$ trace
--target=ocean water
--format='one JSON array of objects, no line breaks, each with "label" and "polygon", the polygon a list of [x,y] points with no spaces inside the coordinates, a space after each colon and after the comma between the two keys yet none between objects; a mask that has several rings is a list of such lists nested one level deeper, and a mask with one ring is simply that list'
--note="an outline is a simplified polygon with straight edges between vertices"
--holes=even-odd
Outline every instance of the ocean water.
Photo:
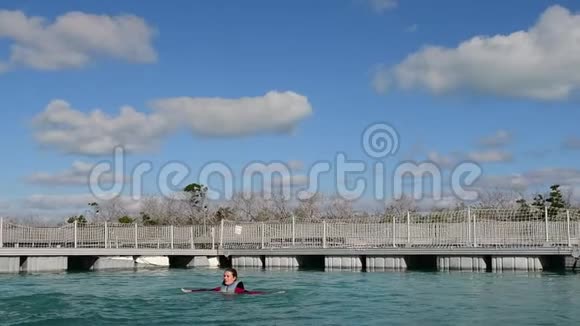
[{"label": "ocean water", "polygon": [[185,294],[180,291],[181,287],[206,288],[218,286],[223,271],[218,269],[184,269],[40,274],[0,275],[0,325],[471,325],[580,325],[580,274],[535,273],[385,272],[372,273],[275,270],[237,269],[247,289],[283,292],[264,295],[227,295],[211,292]]}]

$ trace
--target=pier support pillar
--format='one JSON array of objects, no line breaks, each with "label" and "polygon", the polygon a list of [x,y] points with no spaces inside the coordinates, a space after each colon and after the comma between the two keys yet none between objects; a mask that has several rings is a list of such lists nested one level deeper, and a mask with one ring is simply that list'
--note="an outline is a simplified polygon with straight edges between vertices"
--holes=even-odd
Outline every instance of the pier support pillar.
[{"label": "pier support pillar", "polygon": [[507,271],[543,271],[543,266],[540,257],[516,257],[494,256],[492,259],[492,271],[496,272]]},{"label": "pier support pillar", "polygon": [[131,256],[119,256],[117,257],[99,257],[94,263],[92,269],[96,271],[100,270],[121,269],[133,269],[136,267],[134,258]]},{"label": "pier support pillar", "polygon": [[20,269],[20,257],[0,257],[0,273],[19,273]]},{"label": "pier support pillar", "polygon": [[169,258],[165,256],[140,256],[135,259],[135,266],[138,268],[164,267],[170,267]]},{"label": "pier support pillar", "polygon": [[407,270],[407,263],[405,257],[399,256],[366,256],[366,268],[368,272],[377,271],[402,271]]},{"label": "pier support pillar", "polygon": [[232,267],[263,267],[263,262],[260,256],[238,256],[236,257],[232,257],[231,263],[232,262]]},{"label": "pier support pillar", "polygon": [[66,271],[68,267],[68,257],[62,256],[50,257],[25,257],[23,262],[20,265],[20,270],[23,272],[35,273],[36,272],[57,272]]},{"label": "pier support pillar", "polygon": [[266,256],[265,259],[265,267],[268,268],[297,268],[299,267],[299,263],[297,257],[293,256]]},{"label": "pier support pillar", "polygon": [[437,266],[439,271],[487,271],[487,264],[484,257],[478,256],[469,257],[457,256],[438,256]]},{"label": "pier support pillar", "polygon": [[325,270],[345,270],[358,271],[362,271],[362,262],[360,256],[325,256]]}]

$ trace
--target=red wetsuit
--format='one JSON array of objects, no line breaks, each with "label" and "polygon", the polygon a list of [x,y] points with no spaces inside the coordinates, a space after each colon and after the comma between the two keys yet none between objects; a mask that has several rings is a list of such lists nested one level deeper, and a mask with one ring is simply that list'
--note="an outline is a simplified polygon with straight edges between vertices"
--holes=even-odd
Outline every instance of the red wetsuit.
[{"label": "red wetsuit", "polygon": [[[259,291],[251,291],[245,290],[243,283],[244,282],[239,282],[236,287],[234,291],[235,294],[264,294],[267,292]],[[195,292],[210,291],[221,292],[221,287],[222,286],[210,289],[183,289],[185,293],[186,292]]]}]

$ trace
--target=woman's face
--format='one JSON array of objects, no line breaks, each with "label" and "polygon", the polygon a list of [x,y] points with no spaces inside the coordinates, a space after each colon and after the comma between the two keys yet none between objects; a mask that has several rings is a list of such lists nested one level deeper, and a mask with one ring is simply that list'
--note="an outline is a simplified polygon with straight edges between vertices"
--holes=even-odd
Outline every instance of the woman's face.
[{"label": "woman's face", "polygon": [[224,273],[223,278],[224,278],[224,282],[226,285],[230,285],[235,281],[235,277],[233,275],[230,271],[228,271]]}]

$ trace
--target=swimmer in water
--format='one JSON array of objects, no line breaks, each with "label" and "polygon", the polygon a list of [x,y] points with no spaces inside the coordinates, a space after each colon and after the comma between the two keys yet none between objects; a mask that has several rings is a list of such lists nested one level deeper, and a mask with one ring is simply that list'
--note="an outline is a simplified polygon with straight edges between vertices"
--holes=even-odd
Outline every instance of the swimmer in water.
[{"label": "swimmer in water", "polygon": [[238,279],[238,274],[235,268],[229,268],[224,271],[222,284],[218,287],[210,289],[182,289],[183,292],[191,292],[212,291],[225,293],[236,294],[263,294],[266,292],[258,291],[251,291],[245,290],[243,282]]}]

